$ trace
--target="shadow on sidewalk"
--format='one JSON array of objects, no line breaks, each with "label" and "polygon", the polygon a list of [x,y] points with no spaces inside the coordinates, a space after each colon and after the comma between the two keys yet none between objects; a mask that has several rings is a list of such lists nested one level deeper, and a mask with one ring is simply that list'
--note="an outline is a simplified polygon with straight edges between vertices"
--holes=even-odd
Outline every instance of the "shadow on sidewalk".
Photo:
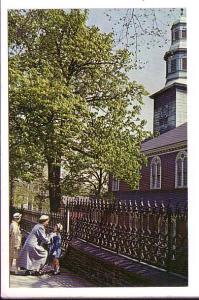
[{"label": "shadow on sidewalk", "polygon": [[65,269],[62,269],[60,275],[44,274],[45,275],[35,276],[25,276],[25,271],[20,271],[19,274],[14,275],[10,275],[10,288],[43,288],[74,287],[94,287],[94,285],[76,274]]}]

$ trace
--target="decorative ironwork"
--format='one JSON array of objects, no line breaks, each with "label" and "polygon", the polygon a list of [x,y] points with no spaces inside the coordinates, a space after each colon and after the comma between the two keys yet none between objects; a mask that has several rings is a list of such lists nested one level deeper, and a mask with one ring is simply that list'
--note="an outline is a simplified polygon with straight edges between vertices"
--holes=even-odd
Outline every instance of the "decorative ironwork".
[{"label": "decorative ironwork", "polygon": [[[132,201],[126,201],[113,203],[103,200],[84,200],[79,199],[65,201],[65,209],[60,214],[50,213],[50,225],[51,229],[57,222],[63,223],[64,229],[62,234],[63,242],[63,247],[67,247],[69,240],[73,237],[80,238],[86,241],[139,261],[162,268],[166,270],[185,275],[187,275],[188,238],[187,219],[187,207],[179,207],[179,205],[174,206],[168,205],[166,208],[163,203],[147,203]],[[22,227],[28,230],[38,219],[41,213],[29,211],[23,211]]]}]

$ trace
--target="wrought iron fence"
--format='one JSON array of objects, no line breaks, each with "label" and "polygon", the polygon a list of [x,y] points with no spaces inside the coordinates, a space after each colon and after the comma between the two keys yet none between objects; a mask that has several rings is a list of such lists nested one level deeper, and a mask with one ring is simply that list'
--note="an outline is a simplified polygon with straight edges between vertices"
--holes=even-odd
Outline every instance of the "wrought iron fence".
[{"label": "wrought iron fence", "polygon": [[[115,203],[99,200],[88,201],[75,200],[71,201],[66,201],[64,209],[58,214],[50,214],[50,227],[53,227],[57,222],[61,222],[64,226],[63,236],[63,246],[66,247],[69,240],[73,237],[79,238],[96,245],[145,263],[162,268],[166,270],[187,276],[188,264],[188,249],[187,206],[183,207],[178,205],[173,206],[169,205],[166,207],[162,204],[131,201],[122,201]],[[22,227],[29,230],[38,219],[41,213],[29,211],[23,211]]]},{"label": "wrought iron fence", "polygon": [[[68,246],[68,242],[71,240],[72,236],[69,232],[68,228],[69,228],[68,224],[69,219],[66,218],[69,217],[67,211],[66,214],[65,213],[48,213],[50,220],[49,225],[47,231],[48,233],[52,231],[54,227],[57,223],[61,223],[63,226],[63,230],[61,234],[62,236],[62,250],[66,250]],[[21,209],[20,212],[22,213],[21,228],[24,232],[28,234],[32,229],[34,225],[38,223],[40,216],[45,213],[46,215],[46,212],[36,211]]]}]

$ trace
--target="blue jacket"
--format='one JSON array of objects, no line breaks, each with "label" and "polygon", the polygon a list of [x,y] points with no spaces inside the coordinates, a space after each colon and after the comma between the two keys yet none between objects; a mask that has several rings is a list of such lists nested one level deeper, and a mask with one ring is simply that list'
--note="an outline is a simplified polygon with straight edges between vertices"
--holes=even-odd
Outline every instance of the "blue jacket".
[{"label": "blue jacket", "polygon": [[61,236],[62,235],[54,233],[56,234],[51,235],[51,240],[50,240],[51,242],[49,251],[49,255],[55,257],[55,258],[59,258],[61,254]]}]

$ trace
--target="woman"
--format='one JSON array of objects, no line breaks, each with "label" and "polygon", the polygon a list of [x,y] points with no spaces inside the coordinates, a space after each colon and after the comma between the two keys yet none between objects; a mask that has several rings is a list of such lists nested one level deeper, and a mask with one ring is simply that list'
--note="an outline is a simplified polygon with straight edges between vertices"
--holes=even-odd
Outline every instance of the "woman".
[{"label": "woman", "polygon": [[48,244],[50,243],[50,239],[48,238],[46,234],[45,229],[48,225],[49,221],[49,217],[46,215],[42,215],[39,220],[39,224],[36,224],[27,238],[19,256],[18,265],[19,267],[27,270],[25,274],[28,275],[35,275],[40,274],[40,271],[44,265],[45,265],[48,253],[41,244]]},{"label": "woman", "polygon": [[[11,268],[12,270],[14,260],[16,261],[16,265],[17,265],[17,261],[21,244],[22,236],[19,223],[21,220],[21,216],[23,216],[19,213],[14,213],[13,215],[13,219],[10,225],[10,271],[12,271]],[[15,274],[17,271],[18,270],[15,270]]]}]

